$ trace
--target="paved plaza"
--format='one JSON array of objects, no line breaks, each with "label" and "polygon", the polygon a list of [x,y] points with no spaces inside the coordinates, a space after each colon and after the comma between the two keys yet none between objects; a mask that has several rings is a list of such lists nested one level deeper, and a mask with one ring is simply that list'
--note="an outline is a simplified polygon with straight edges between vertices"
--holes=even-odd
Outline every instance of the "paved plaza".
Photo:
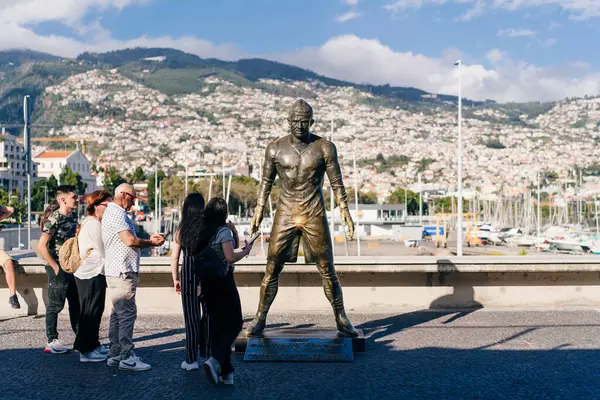
[{"label": "paved plaza", "polygon": [[[44,353],[44,317],[24,317],[0,320],[0,399],[221,399],[409,399],[587,399],[600,398],[600,312],[593,310],[497,311],[483,309],[474,312],[418,311],[395,315],[351,315],[354,323],[364,330],[367,339],[367,353],[357,355],[354,363],[246,363],[237,354],[234,360],[236,368],[236,387],[210,386],[202,371],[186,372],[179,369],[183,358],[183,321],[181,316],[140,316],[136,325],[137,353],[154,367],[150,372],[126,372],[100,364],[80,364],[78,354],[52,355]],[[272,315],[269,321],[272,327],[332,327],[333,320],[330,314],[315,315]],[[67,318],[62,318],[60,329],[65,341],[72,344],[73,335],[68,332]],[[101,341],[106,344],[107,322],[105,318]]]}]

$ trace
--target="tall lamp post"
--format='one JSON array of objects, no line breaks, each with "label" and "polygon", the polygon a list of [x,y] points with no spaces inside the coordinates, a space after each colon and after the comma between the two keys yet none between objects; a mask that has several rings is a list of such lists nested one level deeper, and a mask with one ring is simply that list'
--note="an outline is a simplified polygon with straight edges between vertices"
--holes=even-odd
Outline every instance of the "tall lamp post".
[{"label": "tall lamp post", "polygon": [[454,65],[458,67],[458,131],[457,170],[458,168],[457,175],[457,194],[458,198],[457,200],[458,206],[457,215],[457,256],[462,257],[463,255],[463,213],[462,180],[462,104],[461,81],[461,70],[462,60],[457,60]]},{"label": "tall lamp post", "polygon": [[28,250],[31,250],[31,216],[32,212],[31,207],[31,187],[33,176],[33,169],[31,149],[30,115],[29,114],[29,104],[30,96],[28,95],[24,97],[23,111],[24,109],[24,143],[26,155],[27,186],[27,206],[28,204],[27,214]]}]

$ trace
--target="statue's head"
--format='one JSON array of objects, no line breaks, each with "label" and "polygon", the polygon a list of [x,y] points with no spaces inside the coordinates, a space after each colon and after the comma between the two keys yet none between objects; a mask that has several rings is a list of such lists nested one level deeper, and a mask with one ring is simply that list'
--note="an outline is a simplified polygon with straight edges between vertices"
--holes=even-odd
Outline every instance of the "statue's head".
[{"label": "statue's head", "polygon": [[289,112],[288,121],[290,126],[291,134],[300,139],[305,139],[309,137],[310,127],[314,124],[312,107],[304,100],[296,100],[291,107]]}]

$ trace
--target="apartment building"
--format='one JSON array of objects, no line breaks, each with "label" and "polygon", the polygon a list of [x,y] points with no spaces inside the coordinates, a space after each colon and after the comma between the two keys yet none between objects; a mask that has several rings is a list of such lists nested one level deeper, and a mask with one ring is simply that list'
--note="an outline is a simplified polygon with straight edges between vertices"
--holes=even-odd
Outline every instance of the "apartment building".
[{"label": "apartment building", "polygon": [[[8,193],[18,190],[22,201],[26,192],[27,186],[26,155],[23,145],[18,143],[15,136],[8,134],[2,134],[0,137],[0,188]],[[33,162],[33,170],[32,183],[36,181],[38,176],[37,165]]]}]

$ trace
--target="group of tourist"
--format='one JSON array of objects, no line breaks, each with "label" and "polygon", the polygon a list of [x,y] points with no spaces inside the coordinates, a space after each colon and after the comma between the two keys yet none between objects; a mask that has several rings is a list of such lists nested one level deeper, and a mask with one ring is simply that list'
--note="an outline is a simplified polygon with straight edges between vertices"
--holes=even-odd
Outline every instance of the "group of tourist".
[{"label": "group of tourist", "polygon": [[[93,192],[86,197],[86,217],[79,226],[76,215],[79,200],[73,186],[58,186],[54,199],[47,207],[41,221],[41,235],[37,251],[45,261],[48,278],[48,303],[46,309],[46,353],[63,354],[71,350],[58,338],[58,316],[68,300],[70,324],[76,336],[73,349],[80,353],[80,361],[84,363],[107,362],[108,366],[130,371],[147,371],[152,367],[135,354],[133,339],[134,324],[137,317],[136,292],[140,278],[140,249],[163,246],[165,239],[164,234],[157,233],[146,239],[137,238],[134,224],[128,213],[136,200],[136,192],[130,184],[121,184],[113,194],[104,190]],[[233,367],[231,361],[231,346],[242,328],[241,303],[233,275],[235,263],[250,253],[252,242],[239,249],[239,238],[234,225],[228,221],[228,208],[224,198],[212,198],[207,205],[201,193],[192,193],[185,199],[180,224],[175,233],[171,259],[174,288],[182,299],[186,338],[186,356],[180,368],[189,371],[199,369],[198,357],[206,358],[204,368],[210,383],[234,384]],[[209,248],[214,251],[223,268],[222,276],[200,279],[198,272],[199,254]],[[60,265],[59,249],[70,239],[76,237],[81,262],[73,274]],[[15,260],[0,251],[0,261],[5,270],[11,296],[9,302],[15,308],[20,307],[15,290]],[[108,348],[100,344],[99,333],[107,293],[114,305],[110,315]],[[8,206],[0,209],[0,217],[7,218],[12,212]]]}]

